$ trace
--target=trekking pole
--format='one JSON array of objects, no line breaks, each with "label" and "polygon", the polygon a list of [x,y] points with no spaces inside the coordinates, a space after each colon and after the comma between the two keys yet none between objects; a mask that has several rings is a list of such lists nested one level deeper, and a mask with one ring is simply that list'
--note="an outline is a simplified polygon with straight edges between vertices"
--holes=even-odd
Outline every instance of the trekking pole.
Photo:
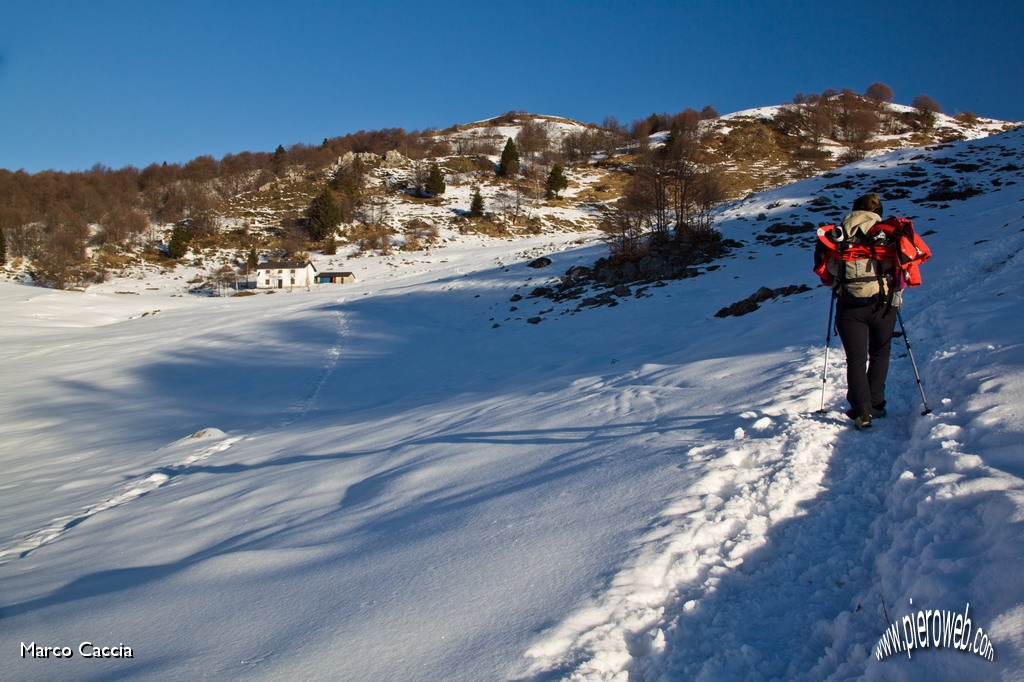
[{"label": "trekking pole", "polygon": [[899,322],[903,338],[907,348],[909,358],[910,358],[917,384],[921,397],[924,408],[922,415],[926,415],[932,412],[928,405],[919,371],[911,348],[911,344],[906,332],[901,312],[897,310],[897,318]]},{"label": "trekking pole", "polygon": [[825,393],[827,378],[827,369],[828,357],[833,326],[833,313],[835,308],[836,294],[832,290],[826,339],[825,358],[822,375],[822,383],[821,406],[817,413],[824,415],[829,411],[824,408],[825,397]]}]

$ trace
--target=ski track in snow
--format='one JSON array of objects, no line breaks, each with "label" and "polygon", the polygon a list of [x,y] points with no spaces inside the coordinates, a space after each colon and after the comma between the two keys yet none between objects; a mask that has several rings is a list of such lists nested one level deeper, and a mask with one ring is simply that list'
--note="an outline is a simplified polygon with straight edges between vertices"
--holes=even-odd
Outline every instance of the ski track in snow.
[{"label": "ski track in snow", "polygon": [[[58,539],[86,520],[109,509],[121,506],[166,485],[198,463],[226,450],[241,440],[255,438],[261,433],[287,426],[299,420],[308,413],[323,386],[335,369],[347,334],[347,323],[340,310],[334,310],[338,326],[337,341],[326,351],[322,369],[302,398],[285,411],[283,418],[278,424],[273,424],[250,436],[229,436],[215,428],[204,429],[170,445],[166,449],[194,449],[194,442],[216,439],[215,443],[202,447],[175,463],[160,467],[133,478],[114,495],[100,503],[86,507],[76,514],[57,518],[41,529],[23,535],[21,539],[5,547],[0,547],[0,566],[16,558],[24,558],[37,549]],[[340,306],[344,302],[343,298],[336,303]]]},{"label": "ski track in snow", "polygon": [[200,442],[213,438],[216,442],[200,449],[178,463],[162,467],[134,478],[122,487],[121,491],[102,502],[88,507],[75,515],[58,518],[40,530],[30,533],[21,540],[6,548],[0,549],[0,565],[14,558],[24,558],[37,549],[58,539],[72,529],[88,519],[106,510],[126,504],[163,486],[195,464],[227,449],[240,440],[240,436],[230,437],[215,429],[204,429],[168,447],[176,449],[183,447],[192,449],[192,441],[196,440]]},{"label": "ski track in snow", "polygon": [[315,402],[323,386],[335,370],[348,334],[348,327],[347,322],[340,309],[344,302],[345,298],[341,298],[335,303],[339,308],[334,311],[338,325],[337,340],[326,352],[322,369],[303,398],[301,399],[286,412],[284,420],[274,427],[269,427],[265,430],[287,426],[299,420],[308,413]]}]

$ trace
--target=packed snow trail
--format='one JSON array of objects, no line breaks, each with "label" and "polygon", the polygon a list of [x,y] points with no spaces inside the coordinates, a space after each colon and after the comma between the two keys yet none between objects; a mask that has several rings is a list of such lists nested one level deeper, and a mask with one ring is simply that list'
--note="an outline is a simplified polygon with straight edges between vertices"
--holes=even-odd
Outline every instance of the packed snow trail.
[{"label": "packed snow trail", "polygon": [[[875,578],[871,566],[862,564],[861,548],[881,507],[882,490],[900,446],[898,423],[886,424],[869,436],[815,415],[746,413],[733,439],[698,446],[689,450],[684,470],[694,482],[665,508],[644,537],[633,566],[617,576],[598,602],[574,616],[528,655],[539,660],[527,677],[545,679],[544,671],[571,670],[570,679],[614,679],[624,669],[641,679],[749,678],[753,671],[767,679],[792,677],[813,667],[831,640],[830,633],[807,628],[851,607],[849,602]],[[856,445],[859,455],[848,459],[835,454]],[[800,650],[778,647],[779,642],[801,642]],[[860,610],[860,618],[874,619],[874,611]],[[758,622],[756,631],[744,624]]]}]

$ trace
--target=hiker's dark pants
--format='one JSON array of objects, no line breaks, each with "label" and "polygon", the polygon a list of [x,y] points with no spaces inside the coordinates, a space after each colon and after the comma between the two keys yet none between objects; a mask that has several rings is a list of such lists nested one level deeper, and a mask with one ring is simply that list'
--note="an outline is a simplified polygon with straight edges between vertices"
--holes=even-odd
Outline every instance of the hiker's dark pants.
[{"label": "hiker's dark pants", "polygon": [[872,304],[856,307],[838,306],[836,326],[846,354],[848,391],[847,398],[851,408],[848,414],[852,417],[871,415],[871,408],[885,405],[885,385],[889,364],[891,342],[897,317],[897,310],[888,306],[879,307]]}]

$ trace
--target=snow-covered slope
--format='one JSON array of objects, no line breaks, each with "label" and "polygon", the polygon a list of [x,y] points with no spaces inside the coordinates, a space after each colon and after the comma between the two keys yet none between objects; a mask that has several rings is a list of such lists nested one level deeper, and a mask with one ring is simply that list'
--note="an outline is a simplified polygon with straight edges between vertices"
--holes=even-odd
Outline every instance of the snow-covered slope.
[{"label": "snow-covered slope", "polygon": [[[583,310],[526,295],[532,287],[603,254],[600,245],[576,245],[580,235],[505,240],[455,237],[429,254],[359,258],[357,283],[230,299],[182,297],[183,280],[114,281],[82,294],[0,284],[3,448],[0,454],[0,641],[9,655],[5,680],[169,679],[524,680],[579,679],[1018,679],[1024,664],[1024,589],[1019,578],[1024,510],[1020,250],[1024,240],[1024,134],[1016,131],[977,141],[895,152],[725,207],[718,226],[742,246],[701,277],[636,289],[616,306]],[[897,358],[890,373],[890,414],[871,434],[852,431],[841,420],[843,355],[835,342],[824,364],[829,294],[823,288],[767,302],[747,316],[718,318],[714,312],[763,288],[810,283],[810,231],[790,235],[787,227],[837,218],[858,194],[878,188],[889,197],[887,212],[912,217],[936,255],[924,268],[925,286],[907,294],[904,317],[932,412],[925,417],[909,359]],[[995,660],[945,648],[875,657],[878,639],[921,611],[965,611],[990,638]],[[84,659],[82,644],[130,648],[133,658]],[[31,645],[72,649],[71,660],[26,654]],[[939,188],[967,199],[917,202]],[[546,271],[525,264],[541,252],[554,260]]]}]

